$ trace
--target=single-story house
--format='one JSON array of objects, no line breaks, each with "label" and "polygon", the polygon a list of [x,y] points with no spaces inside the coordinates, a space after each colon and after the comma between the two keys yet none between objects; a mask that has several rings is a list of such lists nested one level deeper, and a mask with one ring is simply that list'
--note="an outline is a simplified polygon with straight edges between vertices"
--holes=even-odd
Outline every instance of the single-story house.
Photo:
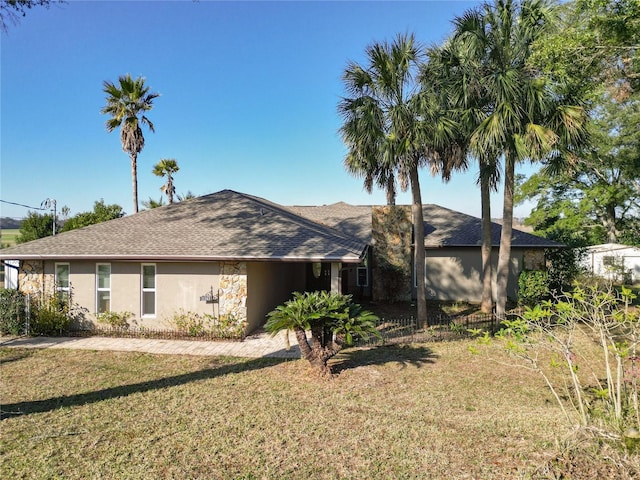
[{"label": "single-story house", "polygon": [[[355,206],[344,203],[320,206],[282,206],[261,198],[229,190],[219,192],[0,250],[0,258],[8,269],[18,267],[18,288],[27,293],[70,292],[74,302],[85,309],[90,322],[101,312],[132,312],[141,325],[151,328],[169,328],[171,318],[180,310],[203,314],[231,315],[246,322],[246,331],[250,332],[264,323],[266,314],[297,291],[324,289],[352,293],[355,297],[377,300],[409,300],[415,297],[415,269],[413,264],[412,233],[410,206]],[[425,270],[429,299],[479,301],[481,293],[480,219],[435,205],[424,205],[426,262]],[[556,243],[519,231],[514,231],[511,278],[511,286],[523,268],[536,269],[544,264],[544,248],[558,248]],[[496,251],[499,244],[500,226],[494,223],[492,234]]]},{"label": "single-story house", "polygon": [[[413,259],[413,237],[410,206],[354,206],[342,202],[323,206],[288,207],[294,212],[358,238],[371,247],[362,265],[343,269],[342,285],[345,292],[372,298],[376,300],[404,300],[416,298],[416,271]],[[482,294],[481,269],[482,264],[480,248],[482,241],[481,219],[433,204],[427,204],[422,206],[425,223],[425,275],[428,300],[439,300],[480,302]],[[556,249],[563,246],[559,243],[515,229],[512,234],[512,247],[508,297],[517,298],[517,278],[522,270],[536,270],[545,269],[544,249]],[[495,297],[495,280],[501,231],[501,225],[492,222],[492,234],[494,277],[494,301]],[[360,287],[365,263],[374,282],[365,283],[365,288]],[[398,281],[403,285],[396,289]]]},{"label": "single-story house", "polygon": [[640,281],[640,248],[616,243],[608,243],[586,247],[585,254],[582,258],[581,263],[586,270],[595,275],[614,281],[624,281],[631,283]]}]

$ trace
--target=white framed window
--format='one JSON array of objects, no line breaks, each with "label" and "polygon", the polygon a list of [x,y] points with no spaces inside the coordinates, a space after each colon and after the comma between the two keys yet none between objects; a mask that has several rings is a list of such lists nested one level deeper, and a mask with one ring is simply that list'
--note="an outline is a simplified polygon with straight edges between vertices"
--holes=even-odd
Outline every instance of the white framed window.
[{"label": "white framed window", "polygon": [[111,311],[111,264],[96,264],[96,313],[103,313]]},{"label": "white framed window", "polygon": [[142,316],[156,316],[156,264],[141,264],[141,288],[142,292],[141,305],[141,310]]},{"label": "white framed window", "polygon": [[70,272],[70,263],[55,263],[55,273],[54,278],[56,291],[60,299],[68,300],[70,295],[70,282],[69,278]]}]

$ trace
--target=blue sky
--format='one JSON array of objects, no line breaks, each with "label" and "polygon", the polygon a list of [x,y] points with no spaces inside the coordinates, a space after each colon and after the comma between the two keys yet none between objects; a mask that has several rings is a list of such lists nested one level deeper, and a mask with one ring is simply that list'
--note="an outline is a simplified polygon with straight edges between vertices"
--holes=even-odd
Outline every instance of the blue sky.
[{"label": "blue sky", "polygon": [[[144,76],[152,90],[161,94],[149,116],[156,126],[155,134],[145,130],[146,145],[138,159],[139,199],[160,198],[163,180],[150,172],[161,158],[176,158],[181,170],[175,175],[176,192],[201,195],[229,188],[287,205],[327,204],[340,201],[356,204],[385,204],[384,192],[365,193],[360,179],[349,176],[342,166],[346,150],[338,134],[341,123],[336,107],[344,92],[340,77],[348,61],[364,62],[365,47],[375,41],[391,40],[398,33],[413,32],[424,45],[440,42],[451,32],[451,20],[479,1],[358,2],[70,1],[64,5],[30,10],[1,40],[1,167],[0,196],[2,200],[38,207],[45,198],[55,198],[59,208],[66,204],[73,214],[92,209],[95,200],[120,204],[128,214],[132,212],[130,163],[128,155],[122,151],[118,132],[107,133],[104,126],[102,81],[116,81],[119,75]],[[421,172],[423,203],[435,203],[479,217],[480,200],[473,167],[467,174],[457,174],[448,185]],[[0,216],[21,217],[27,214],[26,208],[0,203]],[[492,203],[493,217],[501,217],[501,202],[498,194]],[[410,194],[398,196],[398,203],[410,203]],[[516,217],[528,214],[527,207],[516,208]]]}]

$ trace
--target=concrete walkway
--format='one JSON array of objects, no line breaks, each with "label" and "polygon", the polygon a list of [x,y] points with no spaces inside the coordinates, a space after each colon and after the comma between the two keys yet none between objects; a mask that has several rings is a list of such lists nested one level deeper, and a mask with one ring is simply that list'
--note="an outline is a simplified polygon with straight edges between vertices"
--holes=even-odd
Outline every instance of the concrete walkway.
[{"label": "concrete walkway", "polygon": [[300,352],[294,335],[290,333],[291,348],[287,352],[284,331],[273,337],[266,333],[262,332],[250,336],[241,342],[172,340],[156,339],[96,337],[0,337],[0,347],[77,349],[92,350],[103,350],[152,353],[156,354],[245,357],[256,358],[262,357],[300,359]]}]

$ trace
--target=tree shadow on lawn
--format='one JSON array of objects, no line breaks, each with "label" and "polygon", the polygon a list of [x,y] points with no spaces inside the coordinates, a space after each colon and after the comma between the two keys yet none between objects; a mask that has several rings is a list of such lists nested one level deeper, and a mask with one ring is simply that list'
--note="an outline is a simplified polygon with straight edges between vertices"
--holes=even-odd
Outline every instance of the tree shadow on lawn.
[{"label": "tree shadow on lawn", "polygon": [[210,368],[184,374],[132,384],[118,386],[95,391],[51,398],[43,400],[37,400],[0,405],[0,420],[23,415],[48,412],[66,407],[81,406],[106,400],[159,389],[178,386],[197,381],[220,377],[228,374],[239,373],[273,366],[291,360],[280,358],[268,358],[264,357],[222,366],[215,368]]},{"label": "tree shadow on lawn", "polygon": [[410,365],[419,368],[428,364],[434,364],[436,359],[440,357],[426,346],[396,345],[385,345],[371,348],[362,348],[344,351],[339,353],[330,364],[332,373],[338,374],[346,370],[364,366],[381,365],[388,363],[399,363],[403,369]]},{"label": "tree shadow on lawn", "polygon": [[[159,379],[107,388],[89,392],[57,397],[41,400],[28,401],[0,405],[0,420],[25,415],[49,412],[66,407],[82,406],[106,400],[159,389],[183,385],[191,382],[220,377],[228,374],[239,373],[270,367],[285,362],[292,361],[292,359],[263,357],[240,362]],[[330,363],[332,374],[338,374],[346,370],[364,366],[398,363],[404,368],[410,365],[419,368],[427,364],[433,364],[438,357],[432,350],[424,346],[394,345],[364,348],[341,351]],[[11,360],[18,360],[24,356],[17,356]]]},{"label": "tree shadow on lawn", "polygon": [[28,349],[20,350],[11,350],[7,349],[7,351],[0,353],[0,365],[4,365],[13,362],[18,361],[31,356],[35,353],[35,350],[26,350]]}]

